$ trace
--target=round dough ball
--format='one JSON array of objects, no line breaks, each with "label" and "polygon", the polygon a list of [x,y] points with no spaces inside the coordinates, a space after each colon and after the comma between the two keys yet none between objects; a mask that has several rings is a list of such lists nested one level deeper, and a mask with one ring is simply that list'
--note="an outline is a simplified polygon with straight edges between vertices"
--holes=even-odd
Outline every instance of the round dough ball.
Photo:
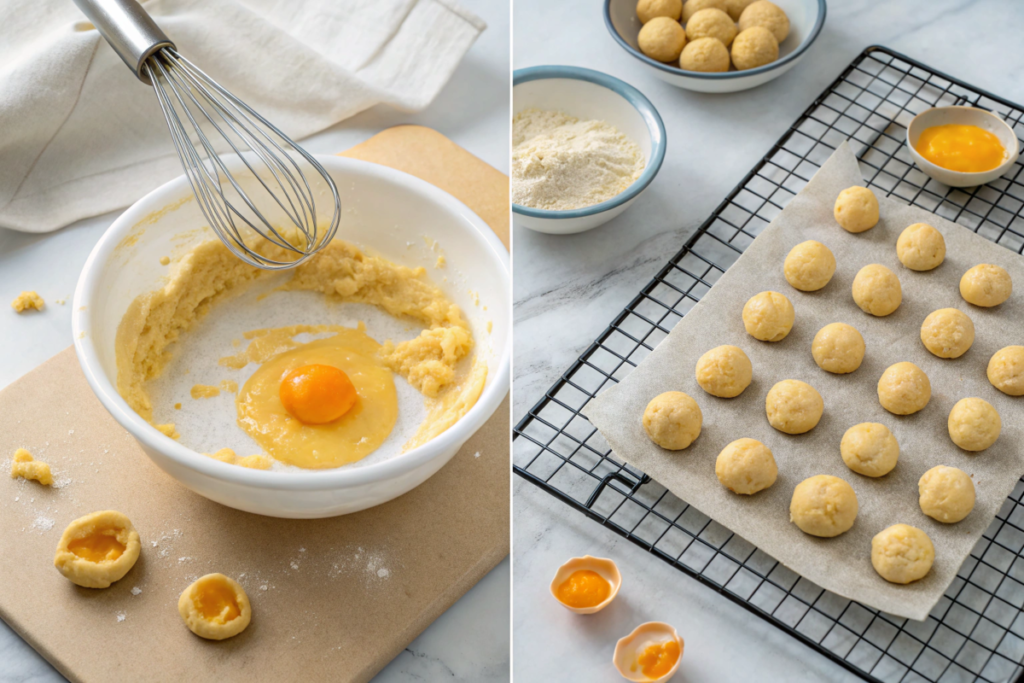
[{"label": "round dough ball", "polygon": [[794,489],[790,506],[790,519],[804,532],[815,536],[829,538],[837,536],[849,530],[854,524],[858,511],[858,503],[856,495],[852,487],[842,479],[828,475],[816,475],[804,480]]},{"label": "round dough ball", "polygon": [[687,37],[692,40],[705,37],[717,39],[726,46],[730,45],[737,33],[736,26],[727,13],[718,9],[708,8],[696,11],[687,22],[686,27]]},{"label": "round dough ball", "polygon": [[642,24],[646,24],[653,19],[659,17],[666,17],[676,21],[680,19],[682,11],[682,0],[638,0],[636,8],[638,18]]},{"label": "round dough ball", "polygon": [[885,425],[878,423],[862,423],[847,429],[841,441],[841,456],[845,464],[853,471],[869,477],[882,477],[896,467],[899,455],[899,446],[895,437]]},{"label": "round dough ball", "polygon": [[728,72],[730,64],[729,51],[718,39],[705,37],[692,40],[685,45],[680,57],[680,66],[683,70],[710,73]]},{"label": "round dough ball", "polygon": [[668,450],[679,450],[687,448],[700,434],[702,423],[702,413],[696,401],[683,392],[669,391],[656,396],[646,407],[642,420],[645,431],[654,443]]},{"label": "round dough ball", "polygon": [[975,337],[975,331],[973,323],[967,315],[955,308],[946,308],[937,310],[928,315],[922,325],[920,333],[921,341],[930,352],[940,358],[950,359],[960,357],[970,349]]},{"label": "round dough ball", "polygon": [[897,415],[909,415],[917,412],[924,408],[930,400],[931,394],[930,382],[927,376],[919,367],[909,362],[899,362],[886,369],[879,381],[877,387],[877,392],[880,403],[887,411]]},{"label": "round dough ball", "polygon": [[650,58],[663,62],[671,62],[678,59],[686,42],[686,35],[682,26],[677,22],[667,17],[657,17],[642,26],[638,36],[638,43],[642,52]]},{"label": "round dough ball", "polygon": [[996,442],[1001,432],[1001,419],[996,409],[990,403],[980,398],[972,397],[962,399],[955,404],[948,417],[948,429],[950,437],[956,445],[965,450],[975,452],[985,450]]},{"label": "round dough ball", "polygon": [[715,469],[716,475],[720,482],[731,491],[738,494],[751,495],[769,487],[776,481],[778,473],[776,462],[770,449],[761,442],[748,438],[742,438],[727,445],[717,457]]},{"label": "round dough ball", "polygon": [[772,291],[764,291],[750,298],[743,307],[742,316],[745,328],[748,334],[761,341],[776,342],[785,338],[791,330],[795,319],[795,312],[791,303],[783,294]]},{"label": "round dough ball", "polygon": [[752,365],[747,355],[738,346],[724,345],[710,350],[702,355],[696,365],[696,380],[703,390],[714,396],[724,398],[732,398],[741,394],[752,381]]},{"label": "round dough ball", "polygon": [[845,374],[853,372],[859,368],[865,355],[865,343],[861,334],[852,326],[842,323],[832,323],[820,329],[816,334],[812,343],[812,355],[817,365],[825,371],[836,374]]},{"label": "round dough ball", "polygon": [[900,305],[902,301],[902,291],[900,282],[895,273],[883,265],[877,264],[871,264],[862,268],[855,276],[852,287],[852,293],[855,303],[865,312],[878,317],[886,316],[894,312]]},{"label": "round dough ball", "polygon": [[725,11],[727,7],[727,0],[687,0],[684,4],[682,10],[682,19],[684,23],[689,22],[690,18],[697,12],[703,9],[713,8]]},{"label": "round dough ball", "polygon": [[1024,346],[1008,346],[996,352],[990,360],[987,369],[987,376],[992,385],[1003,393],[1012,396],[1024,396]]},{"label": "round dough ball", "polygon": [[836,259],[828,247],[818,241],[810,240],[796,245],[788,254],[784,263],[784,275],[789,284],[798,290],[807,292],[820,290],[829,283],[836,269]]},{"label": "round dough ball", "polygon": [[117,511],[107,510],[92,513],[72,521],[64,531],[59,541],[53,564],[60,573],[76,585],[88,588],[106,588],[126,575],[136,563],[141,551],[140,537],[128,517]]},{"label": "round dough ball", "polygon": [[822,417],[824,406],[822,397],[813,387],[804,382],[796,380],[784,380],[775,384],[766,396],[766,414],[771,426],[784,433],[794,435],[808,432],[816,426]]},{"label": "round dough ball", "polygon": [[919,502],[922,512],[935,520],[945,523],[956,523],[965,518],[973,509],[976,499],[975,487],[969,475],[958,468],[940,465],[929,470],[919,479]]},{"label": "round dough ball", "polygon": [[879,221],[879,207],[877,199],[870,189],[860,186],[852,186],[842,191],[837,198],[834,207],[834,218],[841,227],[851,233],[860,233],[873,228]]},{"label": "round dough ball", "polygon": [[738,21],[744,9],[751,4],[755,0],[726,0],[726,10],[729,15],[734,21]]},{"label": "round dough ball", "polygon": [[968,270],[962,277],[959,286],[963,300],[974,305],[984,307],[992,307],[1001,304],[1007,300],[1012,293],[1012,281],[1008,272],[999,266],[991,264],[980,264]]},{"label": "round dough ball", "polygon": [[872,538],[871,560],[873,567],[882,578],[892,583],[907,584],[920,579],[927,575],[933,564],[935,555],[934,546],[925,532],[917,528],[904,524],[897,524],[884,529]]},{"label": "round dough ball", "polygon": [[732,61],[737,70],[748,70],[768,64],[778,59],[779,53],[778,42],[768,29],[759,26],[755,26],[740,32],[733,41],[731,52]]},{"label": "round dough ball", "polygon": [[740,31],[744,31],[754,26],[764,27],[772,33],[778,43],[782,43],[788,35],[790,30],[790,23],[787,16],[783,10],[768,0],[757,0],[746,7],[742,12],[738,20]]},{"label": "round dough ball", "polygon": [[241,585],[236,580],[219,573],[213,573],[201,577],[186,588],[179,597],[178,606],[179,613],[188,628],[195,634],[203,638],[213,640],[224,640],[240,633],[250,624],[252,611],[248,597]]},{"label": "round dough ball", "polygon": [[943,262],[946,251],[945,241],[941,233],[933,227],[924,223],[915,223],[904,229],[897,241],[897,255],[901,263],[906,267],[915,271],[928,271],[937,267]]}]

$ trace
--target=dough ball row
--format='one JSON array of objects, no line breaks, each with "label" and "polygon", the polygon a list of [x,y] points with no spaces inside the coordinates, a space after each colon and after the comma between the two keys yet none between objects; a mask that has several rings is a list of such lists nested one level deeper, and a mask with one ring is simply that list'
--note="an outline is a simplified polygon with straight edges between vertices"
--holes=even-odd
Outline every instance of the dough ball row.
[{"label": "dough ball row", "polygon": [[680,0],[638,0],[636,11],[642,25],[638,37],[639,48],[648,57],[664,63],[677,62],[683,70],[710,73],[728,71],[731,63],[737,70],[748,70],[771,63],[779,58],[779,45],[789,35],[790,23],[784,11],[768,0],[688,0],[684,3]]}]

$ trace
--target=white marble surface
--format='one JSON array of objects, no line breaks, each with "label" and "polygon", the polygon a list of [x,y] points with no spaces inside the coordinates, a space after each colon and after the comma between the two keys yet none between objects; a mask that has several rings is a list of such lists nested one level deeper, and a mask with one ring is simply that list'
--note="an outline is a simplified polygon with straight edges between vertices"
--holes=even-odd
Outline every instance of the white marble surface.
[{"label": "white marble surface", "polygon": [[[656,105],[666,124],[669,148],[661,172],[637,203],[616,220],[582,235],[555,237],[514,228],[515,309],[514,420],[518,420],[635,295],[824,88],[869,44],[882,44],[1008,99],[1023,102],[1019,38],[1013,31],[994,28],[1024,22],[1024,4],[1007,0],[831,0],[825,29],[802,63],[781,78],[757,89],[731,95],[702,95],[679,90],[648,75],[612,41],[603,24],[601,3],[588,0],[515,0],[513,65],[571,64],[607,72],[635,85]],[[759,681],[859,681],[831,661],[516,477],[514,481],[513,663],[516,681],[563,680],[620,681],[609,663],[615,641],[641,622],[656,619],[675,623],[688,643],[678,681],[748,681],[755,670]],[[555,603],[546,589],[557,566],[568,557],[588,553],[615,558],[624,576],[623,593],[607,611],[591,618],[575,618]]]},{"label": "white marble surface", "polygon": [[[0,310],[0,389],[71,344],[70,301],[81,267],[96,241],[117,214],[111,214],[79,222],[50,235],[30,235],[0,230]],[[460,0],[461,4],[485,20],[489,26],[433,104],[420,114],[409,114],[378,106],[304,141],[306,148],[315,153],[336,153],[362,141],[385,128],[410,122],[435,128],[501,171],[508,173],[508,138],[509,6],[507,0]],[[509,597],[510,563],[507,558],[422,634],[374,679],[383,683],[458,681],[489,683],[509,680]],[[0,621],[0,683],[46,683],[65,680],[8,627]],[[46,313],[15,318],[13,312],[1,310],[24,288],[36,288],[48,303]],[[54,302],[65,297],[70,304],[62,306]]]}]

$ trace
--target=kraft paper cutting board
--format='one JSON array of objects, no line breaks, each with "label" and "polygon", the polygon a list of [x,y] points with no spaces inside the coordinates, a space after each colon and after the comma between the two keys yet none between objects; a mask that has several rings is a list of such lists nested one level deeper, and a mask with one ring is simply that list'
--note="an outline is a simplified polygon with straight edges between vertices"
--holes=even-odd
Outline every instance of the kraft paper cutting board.
[{"label": "kraft paper cutting board", "polygon": [[[490,420],[441,471],[417,489],[385,505],[356,514],[325,520],[281,520],[235,511],[195,495],[159,470],[106,412],[87,385],[71,347],[0,392],[0,548],[0,616],[71,681],[367,681],[509,552],[509,407],[507,399]],[[431,129],[406,125],[383,132],[344,154],[398,168],[438,185],[474,209],[508,245],[508,178]],[[78,589],[52,567],[53,552],[64,527],[74,518],[102,508],[126,512],[142,536],[143,553],[130,574],[107,590]],[[240,579],[253,603],[253,622],[242,635],[216,644],[194,637],[182,623],[175,607],[180,592],[196,577],[215,570]],[[25,447],[53,467],[57,489],[8,478],[10,457],[16,447]]]}]

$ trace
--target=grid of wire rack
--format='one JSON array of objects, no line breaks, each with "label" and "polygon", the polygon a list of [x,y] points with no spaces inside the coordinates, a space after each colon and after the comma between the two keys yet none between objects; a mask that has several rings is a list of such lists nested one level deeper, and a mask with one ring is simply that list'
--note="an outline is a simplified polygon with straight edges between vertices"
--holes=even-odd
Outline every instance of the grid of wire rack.
[{"label": "grid of wire rack", "polygon": [[968,105],[995,111],[1024,139],[1024,108],[941,73],[885,47],[867,48],[815,101],[684,245],[516,426],[513,444],[514,471],[525,479],[776,626],[866,680],[910,682],[1024,681],[1024,478],[1019,482],[926,622],[906,620],[860,605],[817,587],[667,491],[644,473],[616,460],[602,437],[579,412],[591,397],[621,379],[653,349],[809,179],[842,141],[850,141],[869,186],[952,220],[1018,253],[1024,252],[1024,176],[1020,159],[1004,177],[986,186],[964,190],[941,186],[916,169],[904,145],[907,124],[916,113],[933,106]]}]

